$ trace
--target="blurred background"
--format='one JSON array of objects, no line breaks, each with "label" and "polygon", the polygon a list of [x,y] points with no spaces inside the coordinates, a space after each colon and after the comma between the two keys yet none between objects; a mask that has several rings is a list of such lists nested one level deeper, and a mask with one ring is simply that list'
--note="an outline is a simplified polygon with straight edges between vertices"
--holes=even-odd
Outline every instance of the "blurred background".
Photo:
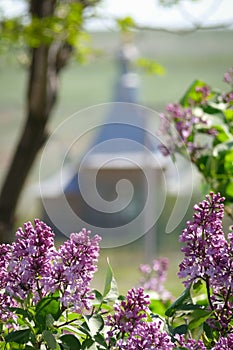
[{"label": "blurred background", "polygon": [[[224,89],[223,74],[233,64],[232,26],[223,26],[231,20],[230,11],[233,7],[230,1],[220,1],[218,7],[215,1],[200,1],[193,7],[161,7],[155,2],[137,1],[120,2],[116,7],[116,1],[108,1],[97,6],[96,15],[100,18],[89,21],[84,31],[88,34],[88,45],[91,49],[84,62],[77,62],[74,56],[60,76],[58,99],[48,124],[48,129],[51,134],[61,122],[80,110],[96,105],[107,103],[113,100],[115,84],[119,76],[117,53],[122,43],[122,34],[110,19],[111,16],[132,16],[141,27],[155,27],[154,30],[133,30],[132,40],[141,56],[153,60],[164,68],[164,74],[149,74],[139,66],[134,67],[140,81],[137,103],[162,113],[169,102],[177,102],[194,79],[199,79],[216,88]],[[25,116],[25,100],[28,75],[28,54],[21,50],[15,50],[9,46],[0,57],[0,182],[2,186]],[[168,191],[164,208],[156,224],[156,237],[153,242],[154,257],[165,256],[170,260],[168,287],[172,287],[175,294],[182,289],[181,284],[174,281],[181,255],[178,237],[187,220],[191,219],[193,205],[203,197],[200,180],[197,175],[189,208],[180,208],[180,211],[188,211],[174,232],[166,235],[165,228],[176,199],[176,195]],[[95,283],[101,286],[108,256],[118,282],[120,291],[124,292],[139,281],[138,265],[148,260],[144,236],[134,242],[120,247],[101,250],[98,272]],[[25,185],[18,204],[15,227],[21,226],[24,222],[41,216],[41,208],[37,193],[42,148],[38,155]],[[12,2],[0,1],[0,4],[9,17],[16,11],[25,11],[24,3],[19,1],[19,7],[15,8]],[[61,140],[57,140],[57,153],[69,139],[69,129]],[[198,18],[202,21],[200,26],[212,26],[217,28],[211,30],[194,28]],[[100,115],[96,117],[102,122],[107,115]],[[88,140],[82,144],[83,150],[88,146]],[[185,6],[190,6],[190,1],[186,1]],[[16,172],[14,181],[18,181]],[[57,245],[62,240],[60,236]],[[97,233],[101,234],[101,227]]]}]

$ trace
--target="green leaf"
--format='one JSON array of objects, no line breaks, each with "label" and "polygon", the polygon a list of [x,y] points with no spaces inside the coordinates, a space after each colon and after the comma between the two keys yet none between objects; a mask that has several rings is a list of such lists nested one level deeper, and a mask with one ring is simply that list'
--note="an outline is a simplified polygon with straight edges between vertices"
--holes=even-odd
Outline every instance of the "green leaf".
[{"label": "green leaf", "polygon": [[99,333],[94,336],[96,337],[94,337],[96,342],[106,349],[108,348],[107,344],[105,340],[105,337],[101,334]]},{"label": "green leaf", "polygon": [[58,345],[54,336],[50,331],[46,330],[44,330],[42,334],[43,334],[43,337],[45,341],[50,349],[55,350],[58,348]]},{"label": "green leaf", "polygon": [[192,286],[193,290],[196,292],[200,291],[203,287],[203,281],[199,279],[200,280],[195,281]]},{"label": "green leaf", "polygon": [[201,107],[206,114],[209,114],[215,116],[213,117],[217,116],[220,117],[219,120],[223,120],[224,114],[224,110],[223,112],[222,108],[217,108],[219,107],[218,104],[215,103],[215,104],[212,102],[208,102],[208,104]]},{"label": "green leaf", "polygon": [[233,122],[233,110],[232,109],[228,109],[224,111],[224,115],[225,115],[227,121],[232,122]]},{"label": "green leaf", "polygon": [[81,349],[81,345],[78,339],[72,334],[65,334],[60,337],[60,339],[62,342],[62,344],[67,345],[69,348],[69,350],[76,350]]},{"label": "green leaf", "polygon": [[37,306],[36,307],[36,313],[35,318],[36,322],[36,326],[42,331],[47,328],[47,317],[50,313],[52,316],[54,320],[58,320],[61,315],[60,303],[59,298],[59,292],[55,292],[54,294],[47,296],[38,302]]},{"label": "green leaf", "polygon": [[177,306],[177,310],[184,311],[202,310],[204,309],[204,306],[202,305],[190,303],[186,304],[183,304],[178,307]]},{"label": "green leaf", "polygon": [[49,328],[53,327],[54,321],[55,321],[52,315],[51,314],[47,314],[49,315],[46,315],[46,324],[47,328]]},{"label": "green leaf", "polygon": [[223,143],[227,142],[231,142],[233,138],[233,136],[228,127],[226,126],[228,125],[222,124],[223,125],[217,124],[219,125],[213,125],[213,127],[216,131],[217,129],[218,134],[215,136],[213,144],[215,146],[219,144],[220,146]]},{"label": "green leaf", "polygon": [[86,320],[88,327],[90,331],[91,336],[95,336],[99,331],[103,329],[104,325],[104,321],[101,315],[99,314],[94,314],[94,315],[90,317],[91,316],[86,316],[84,317]]},{"label": "green leaf", "polygon": [[159,64],[153,60],[152,60],[148,58],[141,57],[137,59],[136,63],[139,67],[143,68],[146,73],[149,74],[153,74],[162,75],[166,72],[165,71],[164,67]]},{"label": "green leaf", "polygon": [[87,350],[85,349],[93,350],[97,350],[95,342],[93,339],[89,338],[90,339],[86,339],[82,344],[82,349]]},{"label": "green leaf", "polygon": [[105,285],[103,295],[104,300],[111,301],[111,302],[116,300],[119,294],[117,284],[113,274],[113,271],[110,264],[108,258],[107,261],[107,269],[105,281]]},{"label": "green leaf", "polygon": [[165,314],[166,308],[164,304],[161,300],[152,299],[151,298],[149,307],[153,314],[157,314],[161,316],[164,316]]},{"label": "green leaf", "polygon": [[174,336],[176,334],[182,335],[180,334],[186,334],[188,330],[188,326],[185,324],[181,324],[183,325],[180,325],[174,328],[173,330],[174,334],[173,332]]},{"label": "green leaf", "polygon": [[[61,328],[61,329],[72,334],[76,334],[79,337],[85,337],[87,334],[87,332],[86,329],[84,333],[82,326],[81,329],[79,325],[72,326],[70,325],[66,325],[62,327]],[[89,336],[89,333],[88,334]]]},{"label": "green leaf", "polygon": [[[224,166],[225,170],[231,174],[233,174],[233,149],[231,150],[225,155],[224,162]],[[233,146],[233,141],[232,144]]]},{"label": "green leaf", "polygon": [[8,342],[14,342],[18,344],[24,344],[28,342],[30,338],[31,332],[31,330],[29,329],[25,329],[23,330],[19,330],[12,332],[7,335],[6,334],[5,341]]},{"label": "green leaf", "polygon": [[230,181],[226,187],[226,194],[233,199],[233,179],[231,182]]},{"label": "green leaf", "polygon": [[190,323],[189,324],[189,329],[192,330],[198,327],[204,323],[209,317],[211,313],[211,311],[201,310],[195,310],[192,314],[192,319]]},{"label": "green leaf", "polygon": [[117,22],[118,25],[121,31],[125,32],[130,30],[131,29],[135,26],[135,23],[132,17],[128,16],[126,16],[126,17],[118,19]]},{"label": "green leaf", "polygon": [[[223,153],[233,150],[233,140],[228,140],[230,141],[223,142],[219,144],[215,147],[214,146],[213,152],[213,156],[215,157],[219,157],[221,152],[222,153]],[[222,158],[222,155],[221,156]]]},{"label": "green leaf", "polygon": [[173,316],[178,309],[183,305],[189,303],[187,302],[191,303],[191,297],[190,295],[191,283],[190,286],[187,288],[186,289],[176,301],[169,306],[165,313],[165,315],[169,317]]},{"label": "green leaf", "polygon": [[181,97],[180,103],[183,107],[187,107],[190,106],[190,102],[199,102],[200,100],[200,93],[196,91],[197,86],[198,87],[201,87],[206,86],[206,82],[205,84],[204,82],[199,80],[195,80],[188,89],[182,98]]},{"label": "green leaf", "polygon": [[[101,303],[101,310],[106,310],[104,311],[111,312],[113,310],[113,306],[106,303]],[[106,301],[108,301],[107,299]]]},{"label": "green leaf", "polygon": [[204,321],[203,328],[204,332],[205,332],[207,337],[209,338],[207,339],[212,339],[214,338],[213,333],[213,329],[209,326],[211,325],[209,325],[205,322]]},{"label": "green leaf", "polygon": [[93,301],[94,306],[96,304],[101,304],[103,300],[103,295],[97,290],[93,290],[94,296],[95,294],[95,299]]},{"label": "green leaf", "polygon": [[92,337],[90,331],[89,327],[88,326],[87,322],[83,322],[81,326],[79,326],[79,328],[82,332],[90,337]]}]

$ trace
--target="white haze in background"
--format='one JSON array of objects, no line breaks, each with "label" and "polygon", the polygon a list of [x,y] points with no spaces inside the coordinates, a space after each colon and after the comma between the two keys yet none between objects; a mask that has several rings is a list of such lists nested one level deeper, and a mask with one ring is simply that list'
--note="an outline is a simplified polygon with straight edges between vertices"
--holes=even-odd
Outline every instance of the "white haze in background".
[{"label": "white haze in background", "polygon": [[113,24],[110,18],[117,17],[131,16],[140,25],[160,27],[171,28],[179,28],[190,27],[192,22],[208,24],[214,24],[231,21],[233,22],[233,1],[225,0],[213,0],[187,1],[183,1],[181,5],[174,6],[169,8],[165,8],[158,5],[158,1],[154,0],[105,0],[97,8],[97,13],[105,19],[103,20],[93,20],[88,26],[89,29],[113,29]]},{"label": "white haze in background", "polygon": [[[233,1],[227,0],[213,0],[187,1],[183,1],[182,5],[174,6],[170,8],[164,8],[158,5],[158,0],[104,0],[96,7],[96,14],[102,18],[100,19],[93,19],[88,22],[86,28],[90,30],[103,30],[114,29],[114,25],[111,19],[113,17],[118,17],[131,16],[138,24],[148,26],[156,26],[170,28],[175,28],[190,27],[192,22],[198,23],[211,24],[233,21]],[[19,0],[0,0],[0,9],[1,7],[8,16],[22,14],[26,9],[26,2]]]}]

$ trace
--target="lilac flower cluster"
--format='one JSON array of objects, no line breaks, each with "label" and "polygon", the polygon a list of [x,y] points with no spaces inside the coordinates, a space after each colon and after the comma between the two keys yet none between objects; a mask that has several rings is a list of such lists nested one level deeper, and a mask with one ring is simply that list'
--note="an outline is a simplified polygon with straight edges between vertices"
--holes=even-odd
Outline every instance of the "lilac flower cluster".
[{"label": "lilac flower cluster", "polygon": [[233,84],[233,67],[231,67],[224,75],[224,79],[223,77],[224,82],[225,82],[230,85],[231,89],[229,92],[225,92],[221,95],[223,102],[229,104],[230,106],[230,108],[232,108],[233,98],[233,90],[232,92]]},{"label": "lilac flower cluster", "polygon": [[140,280],[140,285],[146,290],[150,291],[154,291],[158,294],[158,298],[165,302],[172,299],[172,297],[169,291],[168,292],[164,286],[165,281],[166,282],[167,277],[168,263],[168,259],[166,258],[159,258],[153,260],[152,265],[146,264],[141,264],[139,268],[141,273],[142,273],[142,276]]},{"label": "lilac flower cluster", "polygon": [[144,295],[144,291],[141,287],[139,288],[133,288],[129,290],[127,294],[126,299],[121,301],[120,303],[116,303],[114,307],[114,315],[108,317],[107,325],[111,327],[110,331],[108,333],[109,338],[114,334],[118,334],[122,333],[122,334],[131,332],[137,324],[140,324],[142,320],[146,318],[146,311],[148,311],[148,305],[150,304],[149,295]]},{"label": "lilac flower cluster", "polygon": [[180,241],[185,244],[182,250],[185,256],[180,265],[180,270],[178,274],[180,278],[186,278],[184,283],[186,286],[197,279],[202,279],[206,284],[207,290],[209,293],[209,303],[212,310],[214,318],[209,320],[213,328],[217,328],[222,334],[231,327],[230,322],[233,317],[232,307],[233,307],[231,299],[232,298],[233,276],[232,272],[233,264],[233,235],[231,232],[226,239],[223,230],[222,222],[224,214],[224,207],[223,203],[224,199],[219,193],[215,194],[211,192],[204,201],[194,206],[195,213],[193,222],[187,222],[187,226],[180,236]]},{"label": "lilac flower cluster", "polygon": [[200,94],[198,103],[201,104],[206,104],[207,101],[211,94],[211,90],[209,86],[205,85],[204,86],[196,87],[196,92]]},{"label": "lilac flower cluster", "polygon": [[[202,340],[189,339],[185,339],[184,335],[180,335],[176,334],[175,337],[176,340],[179,345],[180,346],[184,349],[189,350],[205,350],[209,349],[209,347],[207,348],[203,342]],[[224,337],[220,337],[219,339],[214,346],[211,347],[212,350],[232,350],[233,348],[233,334],[231,333],[227,335],[229,336]]]},{"label": "lilac flower cluster", "polygon": [[1,301],[0,314],[0,318],[4,321],[10,314],[6,312],[9,306],[18,306],[15,300],[24,302],[28,301],[29,304],[34,305],[43,297],[54,291],[59,291],[63,308],[70,307],[79,313],[84,308],[88,308],[92,297],[90,293],[90,282],[96,269],[96,264],[99,253],[99,236],[90,237],[90,231],[83,230],[79,233],[73,233],[68,241],[61,245],[57,251],[54,245],[54,234],[51,229],[42,221],[35,219],[34,224],[34,228],[30,221],[24,224],[24,230],[20,227],[16,234],[16,241],[10,245],[0,245],[0,276],[1,292],[0,297]]},{"label": "lilac flower cluster", "polygon": [[185,286],[197,278],[204,278],[211,277],[212,280],[220,278],[219,274],[223,266],[225,266],[226,260],[228,256],[226,256],[228,245],[226,241],[222,226],[222,221],[224,213],[223,199],[218,192],[218,194],[213,194],[211,191],[210,195],[207,195],[205,200],[194,206],[194,212],[193,221],[188,221],[187,226],[183,231],[180,237],[180,242],[185,243],[185,246],[181,248],[185,255],[184,259],[180,265],[180,271],[178,274],[180,278],[188,278],[185,282]]},{"label": "lilac flower cluster", "polygon": [[233,348],[233,334],[231,333],[230,335],[229,333],[227,337],[220,337],[219,341],[216,343],[212,350],[232,350]]},{"label": "lilac flower cluster", "polygon": [[233,82],[233,67],[231,67],[224,75],[224,79],[223,77],[224,82],[226,82],[226,83],[231,85]]},{"label": "lilac flower cluster", "polygon": [[[185,148],[189,151],[191,155],[202,150],[206,148],[206,145],[201,145],[196,142],[195,137],[198,132],[198,127],[201,126],[205,127],[207,133],[214,136],[216,135],[216,130],[210,127],[207,128],[208,124],[207,120],[203,116],[203,114],[198,114],[191,108],[184,107],[177,103],[172,104],[168,104],[166,108],[167,114],[162,113],[160,116],[161,118],[161,126],[160,130],[162,134],[168,136],[167,144],[166,146],[162,145],[160,147],[161,152],[165,155],[174,154],[177,147],[181,150]],[[200,89],[204,90],[204,86]],[[200,93],[204,96],[204,92]]]},{"label": "lilac flower cluster", "polygon": [[149,350],[153,349],[164,350],[170,350],[174,349],[174,345],[171,341],[171,339],[166,332],[162,331],[161,328],[162,322],[161,321],[157,322],[146,322],[137,326],[132,332],[129,337],[126,341],[121,339],[117,343],[120,349],[127,350]]},{"label": "lilac flower cluster", "polygon": [[192,134],[193,130],[193,125],[194,125],[200,121],[199,117],[194,116],[191,108],[184,108],[180,105],[176,103],[174,104],[168,104],[166,109],[169,114],[170,118],[172,118],[175,122],[176,129],[181,138],[184,143],[186,143],[190,135]]},{"label": "lilac flower cluster", "polygon": [[189,350],[207,350],[207,349],[202,340],[188,339],[186,340],[184,336],[185,335],[180,335],[176,334],[175,337],[180,347],[181,345],[182,349]]},{"label": "lilac flower cluster", "polygon": [[51,274],[52,268],[51,260],[55,251],[54,244],[54,235],[49,226],[35,218],[35,229],[30,222],[24,223],[24,230],[20,227],[16,233],[16,240],[11,247],[11,256],[8,262],[7,272],[8,270],[7,282],[5,288],[8,294],[14,297],[18,297],[23,300],[25,299],[32,293],[35,300],[37,300],[45,294],[42,286],[40,280],[44,277]]},{"label": "lilac flower cluster", "polygon": [[63,244],[53,258],[53,269],[50,275],[44,281],[47,291],[51,291],[60,290],[62,294],[61,300],[64,306],[67,307],[71,304],[74,311],[79,312],[84,308],[90,309],[90,300],[94,298],[90,293],[90,283],[96,270],[96,263],[98,262],[100,237],[96,234],[91,240],[90,236],[91,232],[84,229],[80,232],[71,234],[70,239]]},{"label": "lilac flower cluster", "polygon": [[113,315],[108,317],[107,324],[110,328],[108,332],[108,340],[110,345],[117,339],[116,343],[112,344],[117,348],[126,350],[133,349],[142,350],[145,349],[160,349],[169,350],[173,349],[173,345],[169,336],[161,330],[162,322],[147,322],[146,318],[147,316],[149,302],[149,296],[144,294],[143,288],[134,288],[129,290],[126,299],[115,305]]}]

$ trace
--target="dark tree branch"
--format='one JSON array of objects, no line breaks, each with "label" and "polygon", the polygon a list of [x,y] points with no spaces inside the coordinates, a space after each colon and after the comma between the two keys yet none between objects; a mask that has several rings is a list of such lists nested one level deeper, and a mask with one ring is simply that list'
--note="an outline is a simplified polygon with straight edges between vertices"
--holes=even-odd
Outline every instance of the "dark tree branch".
[{"label": "dark tree branch", "polygon": [[233,26],[233,17],[232,20],[220,23],[207,25],[199,24],[193,24],[192,27],[183,28],[171,28],[171,29],[161,26],[143,26],[135,24],[134,28],[139,30],[150,31],[158,31],[165,32],[173,34],[179,34],[183,35],[184,34],[188,34],[194,32],[198,30],[208,31],[212,30],[231,29]]}]

